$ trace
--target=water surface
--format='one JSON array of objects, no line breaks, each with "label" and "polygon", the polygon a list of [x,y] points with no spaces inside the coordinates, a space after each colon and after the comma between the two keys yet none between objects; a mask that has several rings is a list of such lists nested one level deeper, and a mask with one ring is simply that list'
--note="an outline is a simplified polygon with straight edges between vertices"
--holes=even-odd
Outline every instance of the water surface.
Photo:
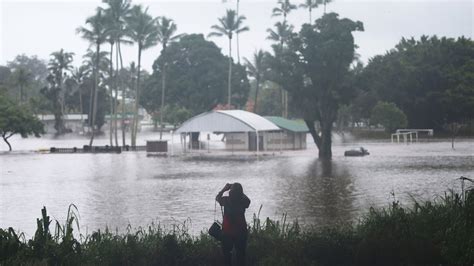
[{"label": "water surface", "polygon": [[[322,226],[342,222],[356,221],[370,206],[383,207],[395,199],[408,204],[412,196],[418,199],[432,199],[450,189],[460,190],[460,182],[455,179],[461,176],[474,177],[474,140],[461,140],[456,143],[456,150],[452,150],[449,142],[433,140],[410,145],[392,144],[386,141],[353,141],[346,143],[336,141],[333,149],[334,159],[328,163],[317,159],[317,149],[309,142],[308,150],[267,153],[259,159],[251,153],[246,155],[215,152],[171,157],[148,157],[145,152],[134,152],[118,154],[43,154],[32,151],[47,147],[80,147],[88,141],[80,137],[69,137],[57,139],[46,137],[41,139],[13,139],[13,148],[21,151],[12,153],[0,152],[0,228],[12,227],[32,235],[42,207],[46,206],[51,217],[63,222],[69,205],[73,203],[79,208],[81,233],[107,227],[124,231],[129,223],[134,227],[150,225],[153,221],[166,225],[187,222],[192,232],[196,233],[210,225],[214,216],[214,197],[224,184],[230,182],[242,182],[245,192],[252,200],[247,216],[248,221],[262,207],[260,217],[270,217],[278,219],[286,213],[289,220],[298,219],[301,223]],[[363,145],[372,155],[364,157],[343,157],[344,150]],[[222,143],[217,139],[211,142],[212,149],[223,148]],[[144,144],[145,139],[157,138],[149,132],[140,139],[139,144]],[[98,143],[107,144],[106,136],[99,138]],[[176,136],[174,150],[180,149]]]}]

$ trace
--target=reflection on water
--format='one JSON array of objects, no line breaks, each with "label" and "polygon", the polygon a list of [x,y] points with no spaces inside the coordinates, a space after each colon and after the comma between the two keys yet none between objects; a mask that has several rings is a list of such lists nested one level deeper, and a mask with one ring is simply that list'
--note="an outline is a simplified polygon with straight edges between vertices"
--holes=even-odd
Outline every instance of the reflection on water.
[{"label": "reflection on water", "polygon": [[[402,202],[408,202],[411,196],[428,200],[450,188],[459,189],[459,182],[455,180],[460,176],[474,177],[474,141],[462,141],[457,143],[457,149],[452,151],[448,142],[434,142],[411,145],[396,145],[384,142],[370,143],[336,144],[333,151],[334,157],[332,161],[323,161],[316,159],[317,153],[313,146],[304,151],[291,151],[264,156],[257,160],[255,156],[205,154],[182,157],[147,157],[145,152],[114,154],[41,154],[30,152],[0,153],[0,228],[11,226],[26,232],[31,236],[35,228],[35,219],[39,216],[41,207],[46,205],[51,216],[61,221],[65,219],[68,204],[74,203],[80,211],[82,233],[109,226],[123,231],[129,223],[134,227],[147,225],[154,221],[165,225],[190,220],[192,232],[196,233],[209,225],[213,220],[215,195],[227,182],[240,182],[252,202],[247,214],[248,221],[262,207],[261,217],[280,218],[285,212],[290,220],[298,219],[300,223],[320,226],[353,221],[370,206],[387,206],[392,199],[391,192]],[[58,139],[32,139],[15,143],[18,149],[29,150],[51,146],[81,146],[84,140]],[[372,153],[366,157],[343,157],[344,150],[362,145]],[[107,139],[98,139],[105,144]]]}]

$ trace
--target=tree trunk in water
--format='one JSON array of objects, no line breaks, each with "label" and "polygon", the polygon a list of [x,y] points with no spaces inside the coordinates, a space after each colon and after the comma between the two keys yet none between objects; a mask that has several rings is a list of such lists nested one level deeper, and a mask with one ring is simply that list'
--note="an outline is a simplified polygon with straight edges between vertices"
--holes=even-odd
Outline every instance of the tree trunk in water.
[{"label": "tree trunk in water", "polygon": [[136,140],[137,136],[139,119],[138,115],[138,111],[140,95],[140,77],[141,57],[142,48],[140,44],[139,46],[138,55],[137,78],[136,97],[135,101],[134,120],[134,126],[132,132],[133,132],[132,137],[132,147],[136,147]]},{"label": "tree trunk in water", "polygon": [[60,135],[64,133],[65,133],[65,128],[62,114],[59,109],[54,112],[55,122],[55,123],[54,127],[57,132],[56,134]]},{"label": "tree trunk in water", "polygon": [[316,145],[318,149],[319,153],[319,158],[324,159],[331,159],[332,155],[332,152],[331,147],[332,149],[331,139],[332,123],[325,122],[321,122],[321,136],[317,133],[314,125],[314,121],[305,119],[305,122]]},{"label": "tree trunk in water", "polygon": [[332,157],[332,122],[322,122],[321,125],[321,145],[319,149],[319,158],[324,159],[331,159]]},{"label": "tree trunk in water", "polygon": [[96,51],[96,59],[94,71],[94,84],[93,88],[94,90],[94,94],[92,118],[92,124],[91,128],[92,132],[90,141],[89,146],[92,146],[94,140],[95,132],[95,128],[94,130],[95,125],[95,121],[97,112],[97,108],[98,88],[98,72],[99,60],[100,46],[101,45],[97,44]]},{"label": "tree trunk in water", "polygon": [[114,86],[114,93],[115,91],[114,100],[115,104],[114,105],[114,134],[115,146],[118,147],[118,128],[117,117],[118,99],[118,81],[117,83],[118,75],[118,44],[116,45],[115,56],[115,67],[116,65],[115,72],[115,77],[113,78]]},{"label": "tree trunk in water", "polygon": [[[121,88],[122,86],[122,111],[121,120],[122,140],[122,146],[125,147],[126,145],[126,139],[125,120],[125,115],[126,117],[125,110],[125,103],[126,105],[125,98],[125,86],[123,85],[123,81],[121,77],[119,77],[120,83]],[[120,61],[120,68],[122,71],[123,67],[123,58],[122,58],[120,41],[119,39],[117,46],[118,44],[118,49]]]},{"label": "tree trunk in water", "polygon": [[2,135],[3,139],[6,144],[8,145],[9,149],[9,151],[13,151],[12,150],[11,144],[8,142],[8,138],[10,138],[5,136],[7,135],[3,134]]},{"label": "tree trunk in water", "polygon": [[229,65],[228,82],[228,108],[231,108],[231,86],[232,68],[232,63],[231,46],[231,38],[229,38]]}]

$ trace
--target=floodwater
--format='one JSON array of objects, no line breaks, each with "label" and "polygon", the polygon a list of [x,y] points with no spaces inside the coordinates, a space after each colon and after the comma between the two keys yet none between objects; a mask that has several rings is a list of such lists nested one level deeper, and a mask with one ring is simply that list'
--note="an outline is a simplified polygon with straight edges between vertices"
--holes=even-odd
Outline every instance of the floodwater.
[{"label": "floodwater", "polygon": [[[150,157],[144,152],[131,152],[119,154],[44,154],[33,151],[41,148],[58,147],[80,147],[89,142],[84,137],[55,139],[50,137],[25,139],[13,138],[12,143],[17,152],[5,152],[6,145],[0,143],[0,228],[10,227],[25,232],[27,237],[31,237],[36,227],[36,218],[41,216],[41,207],[46,206],[51,217],[64,224],[68,207],[72,202],[79,210],[81,233],[87,233],[105,227],[124,232],[129,224],[134,228],[156,223],[166,226],[185,223],[194,235],[206,228],[212,223],[214,215],[214,196],[228,182],[239,182],[243,184],[244,191],[252,201],[246,215],[249,222],[261,207],[260,217],[279,219],[285,214],[290,221],[297,219],[301,224],[319,226],[356,221],[370,206],[386,207],[395,199],[407,204],[414,198],[419,200],[436,198],[449,189],[460,190],[459,176],[474,177],[474,140],[458,140],[454,151],[449,141],[431,140],[414,144],[393,144],[387,141],[342,141],[335,137],[332,162],[322,162],[317,159],[317,150],[308,137],[308,150],[267,153],[258,158],[253,153],[235,154],[215,150],[223,147],[218,138],[211,140],[211,152],[204,151],[185,155],[162,157]],[[343,157],[344,150],[364,146],[371,154],[365,157]],[[146,139],[157,139],[156,134],[144,133],[138,143],[143,145]],[[173,146],[176,154],[180,149],[179,138],[175,137]],[[108,141],[104,135],[96,142],[105,145]]]}]

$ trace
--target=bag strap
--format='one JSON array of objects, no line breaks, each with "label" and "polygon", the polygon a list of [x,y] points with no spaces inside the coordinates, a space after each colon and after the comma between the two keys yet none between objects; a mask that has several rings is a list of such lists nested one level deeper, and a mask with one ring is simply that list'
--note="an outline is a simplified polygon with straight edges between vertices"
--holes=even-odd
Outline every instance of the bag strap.
[{"label": "bag strap", "polygon": [[[217,202],[217,200],[215,200],[214,216],[214,221],[217,221],[216,218]],[[223,208],[224,207],[220,206],[222,215],[222,220],[224,216]]]}]

